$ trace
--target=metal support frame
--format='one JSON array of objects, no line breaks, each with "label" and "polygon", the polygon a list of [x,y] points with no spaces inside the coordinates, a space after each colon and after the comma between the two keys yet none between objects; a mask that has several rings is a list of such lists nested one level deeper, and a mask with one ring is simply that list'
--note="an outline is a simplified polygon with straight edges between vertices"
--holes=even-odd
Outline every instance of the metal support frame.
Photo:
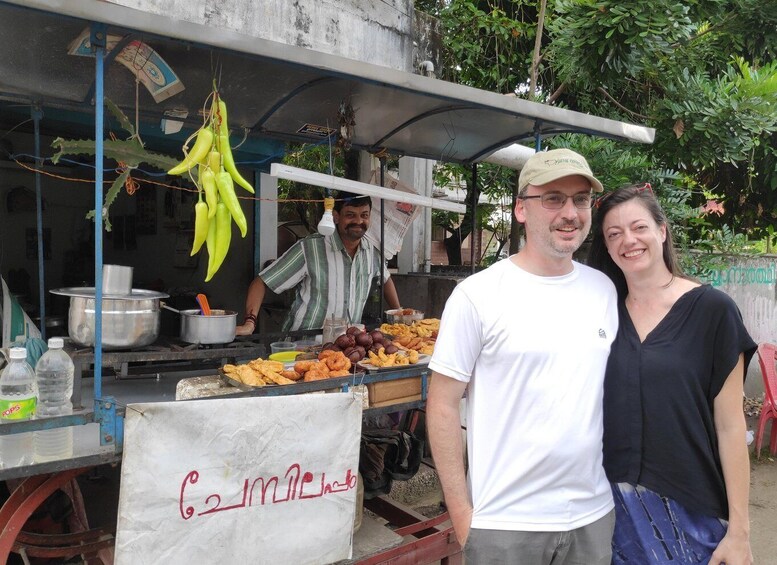
[{"label": "metal support frame", "polygon": [[364,507],[387,520],[392,526],[396,526],[395,533],[402,536],[412,536],[417,539],[411,539],[403,544],[356,561],[358,565],[392,565],[439,562],[443,565],[458,565],[463,563],[462,548],[458,545],[452,525],[444,525],[449,519],[448,513],[429,519],[405,506],[384,496],[381,496],[365,501]]},{"label": "metal support frame", "polygon": [[471,269],[471,273],[475,273],[475,245],[477,233],[477,205],[479,197],[477,183],[477,163],[472,164],[471,215],[471,247],[470,251]]},{"label": "metal support frame", "polygon": [[[382,197],[380,200],[380,213],[381,217],[380,228],[380,249],[379,287],[379,317],[381,321],[385,321],[384,290],[384,284],[383,273],[385,261],[385,246],[384,242],[385,226],[385,202]],[[385,175],[386,161],[384,156],[379,159],[380,167],[380,186],[385,188]]]},{"label": "metal support frame", "polygon": [[[254,222],[252,248],[252,278],[261,271],[260,258],[260,245],[259,245],[261,234],[261,198],[256,198],[253,202],[252,209],[254,218]],[[261,195],[261,171],[254,168],[253,183],[256,195]]]},{"label": "metal support frame", "polygon": [[538,119],[535,123],[534,131],[535,147],[535,151],[538,152],[542,150],[542,143],[541,128],[542,122]]},{"label": "metal support frame", "polygon": [[40,106],[34,105],[31,110],[31,115],[34,125],[34,142],[36,167],[35,174],[36,212],[37,233],[39,304],[40,327],[42,339],[46,338],[45,282],[44,249],[43,231],[42,208],[42,200],[41,177],[39,168],[42,164],[40,149],[40,121],[43,115]]},{"label": "metal support frame", "polygon": [[27,478],[22,483],[11,495],[0,510],[0,563],[6,563],[15,541],[23,526],[36,509],[55,491],[86,470],[86,468],[79,468],[61,472],[52,476],[44,475],[38,475]]},{"label": "metal support frame", "polygon": [[117,416],[115,399],[108,397],[102,398],[102,299],[103,293],[102,282],[103,260],[103,175],[104,145],[103,141],[104,119],[104,63],[107,34],[105,25],[100,23],[91,23],[90,42],[95,54],[95,219],[94,231],[95,247],[95,333],[94,408],[95,420],[100,426],[100,445],[115,444],[118,451],[123,447],[123,417]]}]

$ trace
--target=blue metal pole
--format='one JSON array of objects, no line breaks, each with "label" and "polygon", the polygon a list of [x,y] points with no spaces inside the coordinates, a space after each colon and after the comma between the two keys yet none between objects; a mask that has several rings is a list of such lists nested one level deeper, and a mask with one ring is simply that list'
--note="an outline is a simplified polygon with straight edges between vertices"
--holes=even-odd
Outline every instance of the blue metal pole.
[{"label": "blue metal pole", "polygon": [[117,413],[115,399],[109,396],[103,397],[102,386],[102,301],[103,241],[102,237],[103,223],[103,171],[104,149],[103,137],[104,121],[104,63],[106,40],[106,25],[97,23],[92,23],[90,41],[95,53],[95,157],[95,209],[96,213],[94,230],[95,246],[95,290],[94,395],[95,419],[100,425],[100,445],[113,444],[117,452],[123,450],[123,416]]},{"label": "blue metal pole", "polygon": [[94,228],[95,250],[94,264],[95,268],[95,300],[94,387],[94,394],[96,403],[102,398],[102,292],[103,246],[102,234],[103,226],[103,171],[104,149],[103,140],[104,118],[104,65],[106,29],[104,24],[92,24],[90,41],[95,53],[95,139],[95,221]]},{"label": "blue metal pole", "polygon": [[36,165],[35,178],[36,204],[37,243],[38,257],[38,276],[39,298],[40,329],[42,338],[46,341],[45,280],[44,251],[43,229],[41,176],[39,169],[42,164],[40,149],[40,121],[42,117],[42,110],[38,105],[32,107],[31,114],[34,125],[34,140]]}]

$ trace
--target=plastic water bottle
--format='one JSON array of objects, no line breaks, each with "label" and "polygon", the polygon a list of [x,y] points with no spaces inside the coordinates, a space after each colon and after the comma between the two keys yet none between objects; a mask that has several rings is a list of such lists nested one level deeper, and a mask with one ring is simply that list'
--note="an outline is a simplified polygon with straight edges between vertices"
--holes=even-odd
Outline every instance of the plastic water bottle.
[{"label": "plastic water bottle", "polygon": [[[0,375],[0,424],[31,419],[35,415],[37,400],[37,390],[34,371],[26,361],[27,353],[24,347],[10,348],[9,362]],[[4,435],[0,435],[0,468],[7,468],[30,464],[33,462],[33,432],[26,432]]]},{"label": "plastic water bottle", "polygon": [[[36,364],[35,373],[38,390],[38,406],[36,419],[73,414],[71,398],[73,386],[74,365],[68,354],[63,349],[63,338],[54,337],[48,340],[48,351],[42,355]],[[71,457],[73,452],[73,429],[69,426],[34,432],[34,449],[36,462],[43,462]]]}]

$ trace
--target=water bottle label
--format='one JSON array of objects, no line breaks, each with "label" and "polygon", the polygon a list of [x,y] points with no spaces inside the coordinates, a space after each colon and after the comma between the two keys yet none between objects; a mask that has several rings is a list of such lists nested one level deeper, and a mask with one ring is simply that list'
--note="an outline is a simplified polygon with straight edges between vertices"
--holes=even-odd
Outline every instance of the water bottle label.
[{"label": "water bottle label", "polygon": [[36,397],[26,399],[17,401],[0,400],[0,419],[11,420],[23,420],[31,418],[35,412],[37,401]]}]

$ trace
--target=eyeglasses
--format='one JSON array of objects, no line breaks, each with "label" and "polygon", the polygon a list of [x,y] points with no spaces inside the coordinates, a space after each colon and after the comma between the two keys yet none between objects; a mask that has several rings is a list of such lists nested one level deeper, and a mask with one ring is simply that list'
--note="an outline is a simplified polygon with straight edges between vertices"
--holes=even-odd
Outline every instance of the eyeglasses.
[{"label": "eyeglasses", "polygon": [[564,194],[559,192],[551,192],[540,195],[520,196],[517,198],[522,200],[539,199],[542,207],[546,209],[557,210],[561,209],[565,206],[567,199],[571,198],[576,209],[591,209],[594,200],[591,192],[580,193],[570,196]]},{"label": "eyeglasses", "polygon": [[[651,195],[655,196],[650,183],[645,183],[640,186],[636,186],[632,187],[635,191],[636,195],[637,194],[647,191]],[[594,201],[594,205],[598,210],[603,202],[607,200],[610,196],[617,191],[612,191],[608,193],[601,196]]]}]

